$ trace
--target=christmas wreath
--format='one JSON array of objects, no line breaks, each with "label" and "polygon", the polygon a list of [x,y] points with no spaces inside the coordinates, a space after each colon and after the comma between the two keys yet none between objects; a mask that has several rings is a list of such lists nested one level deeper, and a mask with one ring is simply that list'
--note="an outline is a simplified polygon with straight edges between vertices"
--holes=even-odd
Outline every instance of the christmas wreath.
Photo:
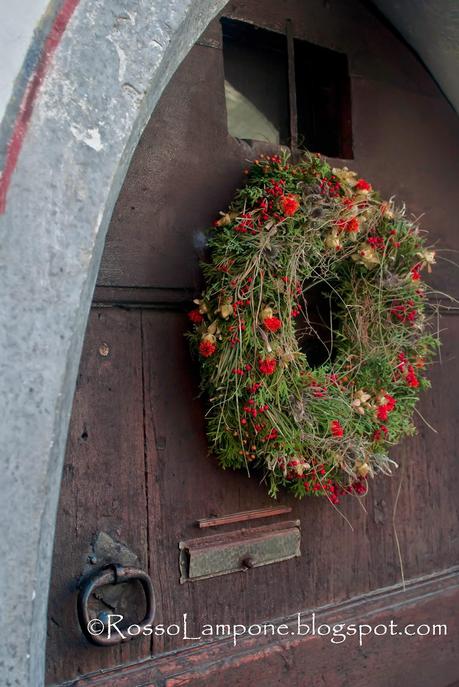
[{"label": "christmas wreath", "polygon": [[388,453],[388,448],[415,431],[412,419],[420,391],[430,386],[424,371],[439,342],[427,316],[426,289],[420,273],[425,266],[429,272],[436,258],[417,226],[392,200],[382,201],[372,185],[346,168],[334,169],[319,155],[307,154],[295,164],[286,156],[262,156],[246,170],[247,183],[237,192],[229,208],[215,223],[208,240],[210,257],[203,265],[206,288],[188,315],[194,326],[188,335],[200,360],[202,388],[207,398],[207,430],[211,448],[223,468],[256,470],[274,497],[281,486],[290,488],[298,498],[307,494],[324,496],[336,504],[343,493],[365,494],[369,478],[379,473],[390,474],[397,463]]}]

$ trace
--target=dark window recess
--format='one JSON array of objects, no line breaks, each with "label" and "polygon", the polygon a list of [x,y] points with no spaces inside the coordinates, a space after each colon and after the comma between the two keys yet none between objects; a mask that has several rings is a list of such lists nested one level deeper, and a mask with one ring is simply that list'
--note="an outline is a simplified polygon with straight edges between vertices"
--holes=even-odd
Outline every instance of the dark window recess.
[{"label": "dark window recess", "polygon": [[350,87],[347,59],[346,55],[299,40],[294,40],[296,94],[298,119],[298,138],[300,147],[304,147],[314,152],[319,152],[331,157],[349,159],[353,157],[352,146],[352,133]]},{"label": "dark window recess", "polygon": [[270,143],[288,145],[290,141],[289,122],[289,104],[287,57],[287,44],[285,35],[266,30],[243,22],[222,18],[225,89],[229,134],[240,139],[264,141]]},{"label": "dark window recess", "polygon": [[[293,40],[295,77],[294,83],[289,83],[288,70],[289,53],[286,35],[263,29],[247,23],[222,17],[223,49],[228,130],[231,135],[241,139],[262,141],[279,145],[290,145],[292,133],[297,134],[299,147],[322,153],[328,156],[348,159],[353,157],[350,91],[347,56],[297,39]],[[289,88],[296,90],[297,132],[290,132],[291,118]]]}]

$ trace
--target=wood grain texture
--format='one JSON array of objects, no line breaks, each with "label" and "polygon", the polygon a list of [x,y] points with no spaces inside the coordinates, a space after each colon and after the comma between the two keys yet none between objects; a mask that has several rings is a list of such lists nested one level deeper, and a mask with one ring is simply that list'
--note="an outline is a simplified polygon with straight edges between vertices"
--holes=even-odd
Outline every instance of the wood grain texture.
[{"label": "wood grain texture", "polygon": [[[320,499],[308,499],[298,502],[285,494],[280,495],[278,503],[292,507],[291,516],[302,521],[302,558],[250,571],[244,578],[205,580],[195,585],[180,586],[177,568],[177,542],[196,536],[195,518],[222,514],[240,509],[270,506],[270,501],[255,475],[250,479],[242,472],[221,471],[213,458],[207,455],[202,404],[196,399],[198,388],[183,335],[187,325],[183,314],[143,312],[147,447],[148,465],[151,470],[150,511],[153,522],[151,567],[154,579],[161,580],[158,622],[171,623],[185,612],[215,622],[251,622],[274,615],[287,615],[309,604],[312,598],[316,604],[342,601],[351,596],[399,582],[402,574],[392,525],[395,520],[406,578],[415,577],[454,565],[459,555],[457,486],[459,481],[455,469],[455,447],[457,439],[457,420],[454,410],[455,387],[459,382],[459,365],[453,358],[459,330],[459,320],[448,318],[449,331],[443,351],[444,363],[432,369],[433,392],[423,397],[419,412],[439,431],[437,435],[418,419],[419,436],[403,443],[394,453],[401,465],[399,474],[372,483],[369,496],[362,501],[351,498],[343,500],[338,513]],[[154,651],[178,648],[180,638],[171,638]],[[394,519],[394,510],[399,486],[400,495]]]},{"label": "wood grain texture", "polygon": [[[456,569],[446,573],[413,581],[405,589],[393,588],[382,590],[338,605],[315,610],[316,633],[298,637],[298,618],[277,619],[277,623],[287,623],[290,634],[284,638],[268,636],[257,637],[243,636],[234,647],[231,639],[215,641],[104,675],[95,675],[68,683],[67,687],[179,687],[237,687],[287,684],[293,687],[395,687],[454,687],[458,675],[459,655],[459,619],[455,610],[459,601],[459,575]],[[388,626],[392,620],[394,636],[368,636],[360,643],[356,637],[348,637],[341,643],[330,642],[332,635],[320,636],[319,625],[327,625],[341,632],[343,625],[369,625],[382,634],[381,624]],[[446,624],[447,634],[434,636],[407,636],[403,634],[407,625],[409,633],[426,624]],[[301,622],[312,626],[312,610],[301,615]]]},{"label": "wood grain texture", "polygon": [[[227,135],[220,28],[218,17],[176,71],[139,143],[112,218],[95,298],[102,307],[94,310],[89,323],[73,413],[59,510],[49,611],[48,684],[145,659],[145,665],[106,673],[108,677],[68,684],[159,685],[163,687],[252,684],[339,687],[451,687],[458,679],[457,634],[444,643],[392,642],[361,648],[325,647],[323,643],[262,646],[248,642],[236,655],[219,643],[193,652],[180,636],[132,642],[120,649],[96,649],[83,640],[76,619],[76,587],[96,532],[106,532],[137,555],[140,567],[150,572],[159,602],[156,623],[171,624],[187,613],[199,623],[252,623],[330,604],[344,612],[349,600],[401,582],[402,573],[396,539],[397,534],[406,580],[454,567],[459,557],[459,475],[457,469],[458,424],[457,411],[459,318],[443,318],[442,364],[431,367],[432,392],[423,396],[419,409],[436,433],[417,416],[418,436],[402,443],[392,454],[401,465],[395,476],[373,483],[366,499],[343,499],[338,512],[321,499],[309,498],[300,503],[283,493],[276,504],[293,509],[289,518],[301,519],[302,557],[194,584],[179,585],[178,542],[206,535],[196,520],[273,506],[257,476],[221,470],[208,451],[197,373],[183,335],[189,324],[183,311],[201,282],[197,258],[203,255],[203,231],[230,200],[241,180],[244,163],[269,147],[240,142]],[[448,251],[458,248],[455,217],[459,130],[457,117],[412,52],[366,4],[353,0],[322,1],[230,2],[224,14],[284,32],[286,17],[292,18],[295,36],[348,54],[352,86],[354,161],[348,162],[386,195],[398,194],[415,214],[427,213],[423,223]],[[433,587],[414,585],[410,597],[389,597],[374,607],[375,596],[358,601],[363,615],[384,614],[394,599],[400,599],[400,618],[436,619],[436,608],[457,632],[457,588],[448,575],[437,577]],[[433,283],[442,290],[458,294],[456,273],[450,263],[441,260]]]},{"label": "wood grain texture", "polygon": [[[103,649],[89,644],[80,632],[76,612],[77,589],[81,574],[89,569],[88,556],[97,533],[106,531],[115,541],[124,543],[138,558],[138,567],[148,569],[147,511],[144,472],[143,396],[142,381],[140,314],[113,310],[94,310],[90,317],[77,385],[63,476],[54,551],[53,575],[49,598],[47,683],[60,682],[71,674],[90,672],[99,668],[128,662],[149,653],[149,641],[144,639],[118,647]],[[131,610],[140,620],[143,611],[141,601],[131,596]]]}]

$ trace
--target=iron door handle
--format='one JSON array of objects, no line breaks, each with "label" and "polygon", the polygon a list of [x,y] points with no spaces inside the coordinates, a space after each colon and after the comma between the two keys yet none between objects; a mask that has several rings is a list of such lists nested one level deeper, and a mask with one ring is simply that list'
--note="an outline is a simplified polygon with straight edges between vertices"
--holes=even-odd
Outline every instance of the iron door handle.
[{"label": "iron door handle", "polygon": [[[79,623],[85,637],[93,644],[104,646],[109,646],[125,642],[142,635],[142,630],[151,625],[155,616],[156,605],[153,584],[148,574],[142,570],[129,566],[123,566],[116,564],[111,564],[102,568],[82,582],[78,596],[77,607]],[[142,586],[145,595],[146,605],[146,614],[139,625],[140,631],[133,635],[126,633],[113,632],[110,637],[105,631],[100,634],[92,633],[90,629],[92,619],[89,614],[88,603],[95,590],[105,585],[124,583],[128,581],[138,581]]]}]

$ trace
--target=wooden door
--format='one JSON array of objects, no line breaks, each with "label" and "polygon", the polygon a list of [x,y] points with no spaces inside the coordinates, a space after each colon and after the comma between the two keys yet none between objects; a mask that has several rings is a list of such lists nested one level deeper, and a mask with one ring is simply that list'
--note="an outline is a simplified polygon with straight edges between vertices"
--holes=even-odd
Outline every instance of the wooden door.
[{"label": "wooden door", "polygon": [[[273,503],[255,477],[220,470],[206,448],[203,405],[198,397],[198,378],[183,335],[188,327],[185,313],[200,285],[198,260],[203,247],[203,231],[227,204],[243,177],[244,162],[270,146],[239,140],[229,134],[225,99],[221,23],[217,17],[190,52],[168,86],[141,139],[114,212],[90,316],[77,386],[61,490],[49,604],[48,684],[135,686],[140,685],[291,685],[452,687],[459,679],[458,619],[458,508],[456,386],[459,381],[457,355],[459,328],[457,317],[444,317],[442,364],[432,368],[432,392],[423,398],[420,411],[437,430],[434,434],[419,418],[419,434],[396,451],[402,469],[394,478],[373,483],[363,505],[349,497],[336,512],[323,500],[311,498],[298,502],[284,493]],[[445,249],[458,248],[450,219],[455,216],[459,128],[456,115],[409,49],[365,3],[251,0],[227,5],[222,15],[284,35],[288,18],[296,38],[347,55],[350,79],[353,159],[348,162],[389,196],[398,192],[416,214],[426,213],[426,223]],[[76,602],[80,581],[110,562],[147,571],[154,585],[157,607],[154,625],[179,625],[179,632],[143,636],[126,643],[101,648],[85,639],[78,622]],[[197,539],[218,547],[220,541],[270,540],[271,534],[287,531],[301,537],[300,555],[243,571],[180,582],[179,543],[195,548]],[[308,624],[314,611],[320,623],[448,625],[448,636],[383,636],[334,642],[326,637],[297,634],[297,613]],[[103,587],[91,599],[92,614],[122,613],[134,624],[144,614],[143,590],[134,582]],[[246,625],[274,620],[287,626],[287,636],[249,635],[237,639],[197,638],[204,625]],[[199,519],[275,507],[281,508],[265,519],[230,522],[212,530],[196,526]],[[437,271],[437,285],[455,295],[454,273],[446,261]],[[400,547],[406,586],[401,587]],[[184,638],[184,613],[189,621]]]}]

